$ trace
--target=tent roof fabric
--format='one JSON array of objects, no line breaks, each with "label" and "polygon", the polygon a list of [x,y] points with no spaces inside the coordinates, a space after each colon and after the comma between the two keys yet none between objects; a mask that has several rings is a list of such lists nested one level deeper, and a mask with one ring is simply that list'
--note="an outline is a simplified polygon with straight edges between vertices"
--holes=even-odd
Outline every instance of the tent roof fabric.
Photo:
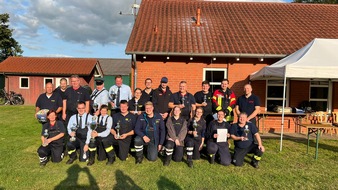
[{"label": "tent roof fabric", "polygon": [[338,39],[322,39],[316,38],[308,44],[299,50],[279,61],[269,66],[267,66],[256,72],[250,75],[250,80],[256,80],[274,78],[283,78],[285,73],[285,78],[315,79],[313,78],[330,79],[338,79],[338,56],[337,52],[338,46]]}]

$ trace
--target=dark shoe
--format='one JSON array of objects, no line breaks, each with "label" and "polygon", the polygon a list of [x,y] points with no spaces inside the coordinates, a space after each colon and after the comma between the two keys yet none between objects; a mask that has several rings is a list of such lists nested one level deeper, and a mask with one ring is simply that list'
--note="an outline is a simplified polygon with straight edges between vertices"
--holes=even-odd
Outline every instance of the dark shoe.
[{"label": "dark shoe", "polygon": [[193,161],[188,161],[188,167],[193,168]]},{"label": "dark shoe", "polygon": [[163,164],[163,166],[169,166],[170,162],[170,160],[165,160]]},{"label": "dark shoe", "polygon": [[95,163],[95,159],[90,159],[88,163],[87,162],[87,166],[90,166],[94,164]]},{"label": "dark shoe", "polygon": [[71,158],[65,163],[67,164],[71,164],[77,159],[77,155],[76,157],[72,158]]},{"label": "dark shoe", "polygon": [[46,166],[46,165],[48,161],[43,161],[45,162],[40,162],[40,166],[42,167]]},{"label": "dark shoe", "polygon": [[258,161],[253,161],[252,159],[251,164],[254,168],[258,168]]},{"label": "dark shoe", "polygon": [[210,164],[215,164],[215,155],[210,155]]},{"label": "dark shoe", "polygon": [[108,160],[106,164],[107,165],[112,165],[115,161],[115,157],[111,157],[113,158],[108,158]]},{"label": "dark shoe", "polygon": [[141,164],[143,160],[143,157],[138,157],[136,160],[136,164]]},{"label": "dark shoe", "polygon": [[167,155],[165,158],[163,165],[164,166],[169,166],[170,162],[172,158],[172,155]]}]

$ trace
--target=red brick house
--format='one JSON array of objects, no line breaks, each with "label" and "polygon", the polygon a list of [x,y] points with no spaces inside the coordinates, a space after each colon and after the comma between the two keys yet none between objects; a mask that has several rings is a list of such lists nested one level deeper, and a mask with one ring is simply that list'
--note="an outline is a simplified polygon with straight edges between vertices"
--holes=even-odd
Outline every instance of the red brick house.
[{"label": "red brick house", "polygon": [[63,77],[69,78],[71,75],[76,74],[81,77],[81,85],[87,85],[93,89],[94,85],[94,77],[103,77],[103,72],[97,59],[91,58],[60,58],[38,57],[10,57],[0,63],[0,74],[5,78],[4,83],[7,92],[14,91],[22,94],[25,100],[25,104],[34,105],[39,95],[44,92],[44,87],[47,82],[52,82],[57,87],[59,84],[59,80]]},{"label": "red brick house", "polygon": [[[229,78],[231,87],[237,96],[242,94],[243,85],[249,82],[249,75],[265,66],[272,64],[303,47],[315,38],[338,38],[338,5],[314,4],[234,2],[218,2],[186,0],[142,0],[136,21],[126,48],[126,53],[132,56],[133,65],[131,78],[133,87],[144,87],[144,78],[151,77],[156,85],[162,76],[167,76],[169,80],[169,85],[173,91],[178,91],[178,82],[185,79],[188,83],[188,89],[192,94],[199,90],[203,80],[209,80],[214,88],[218,88],[221,79]],[[287,106],[298,107],[303,101],[318,102],[324,111],[327,107],[331,110],[338,109],[338,86],[337,82],[321,81],[308,81],[288,80]],[[262,111],[266,111],[268,105],[281,103],[283,85],[280,80],[261,80],[252,82],[254,93],[259,96],[261,101]],[[331,98],[332,105],[325,105],[325,101]],[[324,97],[319,97],[322,90],[327,91]]]}]

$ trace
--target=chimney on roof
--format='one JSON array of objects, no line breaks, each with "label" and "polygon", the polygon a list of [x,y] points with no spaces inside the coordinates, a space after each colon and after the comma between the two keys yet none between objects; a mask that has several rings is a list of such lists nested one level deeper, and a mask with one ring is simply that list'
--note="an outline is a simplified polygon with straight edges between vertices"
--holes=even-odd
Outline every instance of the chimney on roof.
[{"label": "chimney on roof", "polygon": [[201,9],[199,7],[197,10],[197,15],[196,26],[200,26],[201,25],[200,18]]},{"label": "chimney on roof", "polygon": [[153,29],[154,33],[157,34],[158,30],[158,28],[156,24]]}]

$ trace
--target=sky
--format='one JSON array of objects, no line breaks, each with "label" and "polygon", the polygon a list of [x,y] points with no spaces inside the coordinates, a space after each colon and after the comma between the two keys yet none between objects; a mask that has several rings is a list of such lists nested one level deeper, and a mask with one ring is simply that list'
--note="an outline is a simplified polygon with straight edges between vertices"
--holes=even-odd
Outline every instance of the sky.
[{"label": "sky", "polygon": [[[32,57],[73,57],[96,58],[130,58],[130,55],[125,55],[125,49],[133,26],[134,20],[132,13],[132,6],[135,0],[0,0],[0,14],[7,13],[11,16],[9,24],[11,29],[14,29],[13,34],[14,39],[20,44],[23,51],[23,56]],[[279,2],[284,2],[281,0],[240,0],[238,1]],[[140,4],[142,0],[136,0],[136,4]]]}]

